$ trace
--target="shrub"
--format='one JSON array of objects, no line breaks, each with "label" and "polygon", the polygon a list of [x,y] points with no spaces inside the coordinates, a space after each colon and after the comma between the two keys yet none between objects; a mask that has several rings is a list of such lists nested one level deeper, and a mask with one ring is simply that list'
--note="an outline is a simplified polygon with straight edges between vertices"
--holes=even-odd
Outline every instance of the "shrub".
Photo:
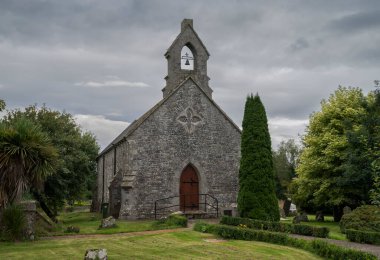
[{"label": "shrub", "polygon": [[355,260],[368,260],[377,259],[377,257],[369,253],[364,252],[357,250],[341,247],[336,245],[330,244],[325,241],[319,239],[315,239],[307,242],[311,244],[311,251],[320,256],[329,259],[335,259],[344,260],[348,259]]},{"label": "shrub", "polygon": [[24,231],[26,227],[26,218],[23,209],[20,205],[14,204],[7,206],[4,210],[3,210],[1,218],[0,217],[2,223],[1,224],[3,231],[3,235],[6,240],[14,241],[23,239],[24,237]]},{"label": "shrub", "polygon": [[80,228],[75,226],[68,226],[64,232],[67,233],[78,233],[80,232]]},{"label": "shrub", "polygon": [[[239,175],[238,210],[241,216],[257,219],[279,221],[280,217],[277,198],[276,199],[273,166],[273,161],[270,136],[268,129],[268,123],[265,109],[257,93],[254,97],[251,93],[247,98],[245,105],[243,122],[242,124],[243,128],[241,138],[241,155]],[[257,187],[254,189],[251,187]]]},{"label": "shrub", "polygon": [[176,214],[171,214],[173,215],[169,215],[165,222],[170,226],[176,226],[187,227],[187,218],[184,216]]},{"label": "shrub", "polygon": [[380,233],[378,232],[361,231],[357,230],[347,229],[346,232],[346,236],[350,241],[362,243],[375,244],[380,245]]},{"label": "shrub", "polygon": [[231,217],[227,216],[223,216],[223,217],[220,223],[223,224],[237,226],[241,224],[246,225],[248,228],[264,230],[278,232],[290,233],[308,236],[321,237],[326,238],[329,233],[329,229],[325,227],[316,227],[305,225],[301,225],[297,224],[295,225],[287,223],[275,222],[264,221],[256,220],[245,218]]},{"label": "shrub", "polygon": [[325,258],[332,259],[338,259],[365,260],[363,259],[374,260],[378,258],[371,254],[330,244],[324,241],[317,239],[310,241],[299,239],[289,237],[287,234],[277,233],[260,230],[256,230],[222,225],[214,225],[203,223],[198,223],[194,226],[194,230],[208,233],[212,233],[227,239],[248,240],[265,242],[284,245],[302,249],[313,253]]},{"label": "shrub", "polygon": [[153,225],[163,227],[161,226],[174,227],[179,227],[177,226],[183,227],[187,227],[187,218],[184,216],[176,214],[171,214],[173,215],[170,215],[166,218],[161,219],[155,222]]},{"label": "shrub", "polygon": [[366,205],[357,208],[350,213],[343,215],[343,216],[340,222],[340,229],[344,234],[346,229],[351,229],[363,231],[369,231],[380,232],[380,209],[378,206],[370,205]]},{"label": "shrub", "polygon": [[195,223],[195,224],[193,228],[193,230],[204,233],[214,233],[214,229],[215,225],[211,225],[203,222],[199,222]]},{"label": "shrub", "polygon": [[312,235],[312,236],[322,238],[327,238],[329,234],[329,228],[325,227],[311,227],[313,228]]}]

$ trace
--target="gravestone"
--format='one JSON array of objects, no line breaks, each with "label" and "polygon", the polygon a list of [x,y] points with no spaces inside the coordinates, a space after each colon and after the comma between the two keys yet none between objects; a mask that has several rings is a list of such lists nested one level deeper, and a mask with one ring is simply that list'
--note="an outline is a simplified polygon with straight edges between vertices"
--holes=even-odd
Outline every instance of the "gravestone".
[{"label": "gravestone", "polygon": [[105,249],[87,249],[85,255],[84,260],[106,260],[108,259],[107,254],[107,250]]},{"label": "gravestone", "polygon": [[349,206],[345,206],[343,209],[343,215],[347,214],[352,212],[352,210]]},{"label": "gravestone", "polygon": [[301,213],[300,218],[302,222],[309,222],[309,220],[307,215],[304,211],[304,213]]},{"label": "gravestone", "polygon": [[114,217],[110,216],[109,217],[102,219],[101,223],[100,228],[111,228],[116,226],[116,221]]},{"label": "gravestone", "polygon": [[32,200],[27,200],[29,201],[23,201],[19,204],[22,206],[25,216],[26,220],[26,225],[24,231],[24,232],[26,239],[30,240],[34,240],[35,238],[35,232],[36,214],[36,201]]},{"label": "gravestone", "polygon": [[294,217],[293,220],[293,224],[298,224],[302,222],[309,222],[309,221],[308,217],[306,213],[301,213],[301,214]]},{"label": "gravestone", "polygon": [[315,216],[316,221],[320,222],[324,222],[324,215],[322,211],[317,211],[316,214],[316,218]]}]

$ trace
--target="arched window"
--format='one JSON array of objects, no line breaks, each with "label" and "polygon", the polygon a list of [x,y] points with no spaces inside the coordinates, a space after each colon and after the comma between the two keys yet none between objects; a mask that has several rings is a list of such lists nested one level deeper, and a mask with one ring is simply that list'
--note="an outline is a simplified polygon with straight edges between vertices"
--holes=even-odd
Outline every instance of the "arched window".
[{"label": "arched window", "polygon": [[181,51],[181,69],[184,70],[194,70],[194,56],[191,50],[186,46],[184,46]]}]

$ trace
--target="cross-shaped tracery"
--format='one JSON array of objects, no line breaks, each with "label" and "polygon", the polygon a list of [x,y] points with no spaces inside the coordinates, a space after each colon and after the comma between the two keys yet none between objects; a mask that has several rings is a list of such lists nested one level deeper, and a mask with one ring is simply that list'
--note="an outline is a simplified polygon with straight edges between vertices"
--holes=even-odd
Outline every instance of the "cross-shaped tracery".
[{"label": "cross-shaped tracery", "polygon": [[201,114],[196,113],[191,107],[187,107],[177,118],[177,121],[183,125],[186,131],[186,132],[190,134],[194,132],[196,126],[202,123],[203,122],[203,118]]}]

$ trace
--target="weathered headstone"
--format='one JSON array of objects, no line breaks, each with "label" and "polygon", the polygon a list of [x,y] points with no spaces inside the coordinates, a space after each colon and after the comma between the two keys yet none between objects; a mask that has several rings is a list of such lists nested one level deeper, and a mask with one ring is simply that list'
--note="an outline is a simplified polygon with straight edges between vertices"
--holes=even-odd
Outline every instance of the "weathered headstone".
[{"label": "weathered headstone", "polygon": [[20,203],[23,209],[25,215],[26,221],[26,225],[24,231],[24,232],[26,239],[30,240],[34,240],[35,238],[35,232],[36,212],[36,201],[32,200],[28,200],[30,201],[23,201]]},{"label": "weathered headstone", "polygon": [[84,260],[106,260],[108,259],[107,254],[107,250],[105,249],[87,249],[85,255]]},{"label": "weathered headstone", "polygon": [[301,221],[300,216],[298,215],[294,217],[292,223],[295,224],[299,224]]},{"label": "weathered headstone", "polygon": [[343,209],[343,215],[350,213],[351,213],[352,209],[348,206],[345,206]]},{"label": "weathered headstone", "polygon": [[109,217],[102,219],[101,223],[100,228],[111,228],[116,226],[116,221],[114,217],[110,216]]},{"label": "weathered headstone", "polygon": [[300,218],[302,222],[309,222],[309,220],[307,215],[304,211],[304,213],[301,213]]},{"label": "weathered headstone", "polygon": [[324,222],[324,215],[322,211],[317,211],[316,214],[316,218],[315,216],[316,221],[320,222]]},{"label": "weathered headstone", "polygon": [[306,213],[302,213],[298,215],[293,218],[293,224],[299,224],[301,222],[309,222],[309,221],[308,217]]}]

